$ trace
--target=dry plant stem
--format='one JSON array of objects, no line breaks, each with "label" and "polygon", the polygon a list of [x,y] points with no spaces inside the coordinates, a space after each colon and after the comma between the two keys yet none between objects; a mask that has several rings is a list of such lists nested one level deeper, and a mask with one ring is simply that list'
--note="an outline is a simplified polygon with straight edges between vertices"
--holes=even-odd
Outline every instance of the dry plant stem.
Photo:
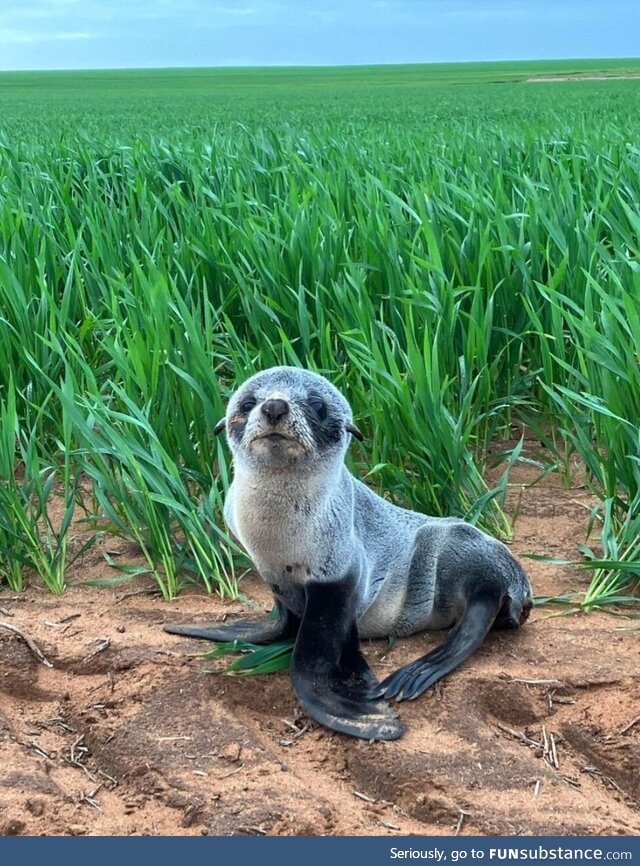
[{"label": "dry plant stem", "polygon": [[3,628],[19,636],[25,643],[31,651],[38,659],[41,663],[47,667],[52,668],[53,666],[51,662],[49,662],[41,651],[31,638],[30,638],[16,626],[5,622],[0,621],[0,628]]},{"label": "dry plant stem", "polygon": [[459,811],[459,818],[454,832],[454,836],[458,836],[464,822],[465,816],[470,816],[471,813],[461,809]]},{"label": "dry plant stem", "polygon": [[640,715],[638,715],[626,725],[620,729],[619,734],[623,735],[629,732],[634,726],[640,722]]},{"label": "dry plant stem", "polygon": [[529,746],[540,747],[541,743],[530,738],[523,733],[515,730],[507,726],[502,723],[498,722],[497,727],[502,731],[514,738],[519,740]]}]

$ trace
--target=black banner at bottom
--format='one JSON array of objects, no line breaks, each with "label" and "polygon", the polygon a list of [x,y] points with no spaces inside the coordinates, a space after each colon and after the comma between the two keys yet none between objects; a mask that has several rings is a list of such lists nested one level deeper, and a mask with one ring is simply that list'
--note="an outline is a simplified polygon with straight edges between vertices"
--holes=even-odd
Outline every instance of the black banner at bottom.
[{"label": "black banner at bottom", "polygon": [[414,863],[475,865],[494,866],[511,863],[555,864],[561,862],[640,864],[640,837],[420,837],[407,837],[66,837],[6,837],[0,840],[0,855],[2,862],[14,866],[59,866],[115,866],[141,865],[141,858],[154,866],[175,865],[179,858],[185,861],[184,866],[191,866],[195,859],[213,866],[220,857],[225,866],[256,866],[294,863],[298,866],[335,866],[339,864],[375,866],[386,864],[404,866]]}]

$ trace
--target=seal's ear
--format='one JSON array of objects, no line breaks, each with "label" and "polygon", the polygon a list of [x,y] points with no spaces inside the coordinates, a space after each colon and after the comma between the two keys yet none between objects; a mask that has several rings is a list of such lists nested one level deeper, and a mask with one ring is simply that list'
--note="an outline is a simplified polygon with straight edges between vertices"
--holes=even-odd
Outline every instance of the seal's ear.
[{"label": "seal's ear", "polygon": [[345,429],[361,442],[364,441],[364,436],[358,428],[353,424],[346,424]]},{"label": "seal's ear", "polygon": [[220,434],[225,428],[226,424],[226,417],[223,417],[215,426],[213,431],[216,436]]}]

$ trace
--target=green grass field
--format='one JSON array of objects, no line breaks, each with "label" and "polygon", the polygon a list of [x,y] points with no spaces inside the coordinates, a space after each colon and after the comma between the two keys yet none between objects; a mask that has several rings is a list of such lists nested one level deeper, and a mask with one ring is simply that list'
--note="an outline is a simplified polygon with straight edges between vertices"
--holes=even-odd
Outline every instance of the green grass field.
[{"label": "green grass field", "polygon": [[56,592],[64,591],[68,565],[98,531],[134,538],[166,597],[193,580],[233,596],[238,553],[225,536],[219,508],[230,470],[227,451],[211,432],[234,385],[257,369],[281,362],[310,366],[329,376],[348,395],[369,442],[352,453],[354,468],[395,500],[435,514],[460,514],[505,537],[511,529],[503,510],[508,471],[520,447],[505,455],[505,476],[493,490],[485,485],[488,443],[505,438],[514,422],[529,425],[546,445],[550,467],[566,473],[571,454],[580,456],[600,505],[584,522],[590,550],[584,563],[594,575],[583,606],[637,599],[640,553],[640,81],[631,79],[530,83],[527,78],[560,75],[639,75],[639,59],[387,67],[0,73],[0,580],[18,591],[37,576]]}]

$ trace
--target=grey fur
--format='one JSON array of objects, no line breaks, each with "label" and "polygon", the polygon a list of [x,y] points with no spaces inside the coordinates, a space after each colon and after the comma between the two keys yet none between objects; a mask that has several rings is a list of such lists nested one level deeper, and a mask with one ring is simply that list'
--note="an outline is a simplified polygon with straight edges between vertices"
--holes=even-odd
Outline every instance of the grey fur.
[{"label": "grey fur", "polygon": [[[323,377],[297,368],[277,367],[254,375],[235,392],[229,403],[224,425],[233,455],[234,477],[225,501],[225,519],[274,593],[274,617],[255,621],[238,621],[210,627],[166,625],[165,630],[180,635],[218,641],[241,639],[261,644],[295,636],[291,660],[291,683],[301,705],[310,716],[333,730],[367,739],[393,740],[404,730],[385,698],[414,699],[464,661],[482,642],[491,626],[516,627],[526,619],[531,605],[531,589],[524,571],[503,544],[460,520],[451,518],[438,519],[397,507],[378,496],[348,472],[343,460],[352,434],[360,437],[346,399]],[[421,630],[443,628],[456,626],[437,649],[406,665],[378,684],[360,649],[359,638],[405,636]]]},{"label": "grey fur", "polygon": [[[254,562],[261,576],[299,617],[303,614],[304,595],[300,591],[307,581],[335,581],[348,571],[358,573],[357,626],[361,638],[404,636],[427,629],[443,629],[455,624],[462,616],[475,585],[490,583],[505,596],[498,618],[501,625],[516,627],[531,607],[531,589],[526,574],[504,544],[459,519],[431,517],[395,506],[378,496],[348,471],[343,460],[351,438],[345,427],[354,421],[347,401],[331,383],[317,374],[291,367],[275,367],[254,375],[235,392],[229,403],[226,419],[228,439],[234,457],[234,477],[225,502],[225,520]],[[291,411],[273,427],[261,412],[260,406],[268,399],[286,399]],[[319,396],[327,405],[328,419],[322,423],[307,407],[308,394]],[[341,435],[323,442],[317,435],[331,419]],[[240,408],[250,396],[256,403],[243,424],[239,422]],[[282,441],[257,438],[271,434],[274,429],[291,439]]]}]

